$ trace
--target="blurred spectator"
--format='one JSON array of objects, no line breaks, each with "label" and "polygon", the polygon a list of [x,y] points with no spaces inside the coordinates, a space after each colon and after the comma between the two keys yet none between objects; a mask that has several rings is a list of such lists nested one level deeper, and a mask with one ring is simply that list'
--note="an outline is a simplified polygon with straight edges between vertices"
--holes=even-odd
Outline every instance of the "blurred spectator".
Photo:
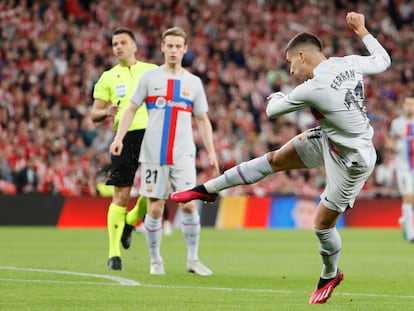
[{"label": "blurred spectator", "polygon": [[375,183],[384,190],[383,195],[386,196],[395,196],[398,194],[396,176],[396,172],[395,157],[389,152],[384,152],[382,162],[381,164],[377,165],[374,174]]},{"label": "blurred spectator", "polygon": [[294,220],[296,228],[309,229],[313,229],[314,225],[313,219],[316,212],[317,206],[317,201],[312,197],[298,197],[292,210],[292,217]]},{"label": "blurred spectator", "polygon": [[[97,184],[96,172],[102,171],[101,151],[106,149],[104,134],[113,127],[109,122],[99,126],[90,123],[89,111],[91,107],[93,86],[101,72],[115,64],[111,50],[106,49],[112,30],[119,26],[132,28],[136,35],[141,59],[155,63],[161,63],[163,58],[158,49],[161,32],[173,24],[184,27],[189,35],[189,52],[184,65],[204,81],[210,107],[209,115],[215,130],[214,139],[219,160],[223,169],[254,156],[258,152],[276,148],[296,133],[314,125],[315,119],[306,111],[269,121],[263,113],[266,96],[272,92],[281,91],[287,93],[295,84],[288,71],[284,59],[284,48],[289,38],[300,31],[312,31],[319,35],[326,46],[333,46],[325,53],[329,56],[366,52],[363,47],[338,20],[337,16],[344,16],[344,11],[357,9],[365,14],[374,33],[392,54],[393,64],[390,70],[375,78],[367,77],[365,90],[368,113],[375,131],[374,142],[379,155],[378,175],[382,175],[386,138],[391,118],[399,114],[404,96],[414,89],[414,7],[411,1],[332,1],[326,0],[282,1],[168,1],[82,1],[76,0],[26,1],[9,0],[0,2],[0,148],[6,150],[8,165],[15,175],[25,164],[25,160],[35,153],[40,192],[60,192],[69,160],[75,171],[71,177],[71,185]],[[294,194],[298,183],[310,191],[324,180],[323,171],[307,177],[301,173],[289,175],[276,174],[275,180],[269,178],[261,182],[259,186],[243,187],[234,191],[241,193],[271,194],[289,192]],[[208,178],[205,168],[205,156],[201,150],[196,158],[200,178]],[[94,153],[86,170],[82,170],[84,148],[92,147]],[[73,186],[70,193],[81,193],[78,188]],[[380,186],[385,193],[389,187],[386,183]],[[71,157],[73,152],[80,153],[80,157]],[[13,153],[22,153],[19,161]],[[79,137],[83,140],[85,146],[80,146]],[[201,141],[195,137],[197,145],[201,145]],[[374,172],[373,187],[377,183]]]},{"label": "blurred spectator", "polygon": [[38,192],[38,178],[34,161],[33,159],[29,159],[24,167],[17,171],[15,179],[15,183],[17,190],[18,193],[34,193]]},{"label": "blurred spectator", "polygon": [[6,153],[6,150],[0,148],[0,180],[2,180],[8,182],[13,182],[13,179],[12,170],[7,160],[8,157]]}]

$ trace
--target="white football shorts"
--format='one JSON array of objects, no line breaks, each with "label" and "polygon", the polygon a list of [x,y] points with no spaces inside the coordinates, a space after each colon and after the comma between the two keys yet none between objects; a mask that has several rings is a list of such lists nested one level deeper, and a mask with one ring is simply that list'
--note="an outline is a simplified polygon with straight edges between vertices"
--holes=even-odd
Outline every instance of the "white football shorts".
[{"label": "white football shorts", "polygon": [[398,189],[401,195],[413,195],[414,193],[414,172],[410,170],[397,170],[396,174],[397,180]]},{"label": "white football shorts", "polygon": [[163,165],[151,163],[141,163],[141,176],[140,195],[150,198],[154,198],[167,200],[169,195],[170,191],[175,191],[182,190],[194,187],[196,182],[196,174],[195,163],[193,159],[181,162],[179,164],[167,165]]},{"label": "white football shorts", "polygon": [[326,134],[318,127],[311,129],[296,136],[293,140],[297,153],[308,168],[316,168],[325,167],[326,175],[326,186],[320,197],[323,204],[330,209],[342,213],[347,209],[353,207],[356,197],[360,192],[364,184],[374,169],[376,160],[376,153],[374,147],[367,151],[370,155],[370,160],[368,164],[359,153],[346,154],[341,154],[333,150]]}]

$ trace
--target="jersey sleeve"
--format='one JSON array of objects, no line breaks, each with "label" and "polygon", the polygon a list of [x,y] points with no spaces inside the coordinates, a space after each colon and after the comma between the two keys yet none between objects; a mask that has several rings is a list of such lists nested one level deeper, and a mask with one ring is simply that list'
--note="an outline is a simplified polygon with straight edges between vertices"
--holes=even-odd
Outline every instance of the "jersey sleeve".
[{"label": "jersey sleeve", "polygon": [[396,131],[396,119],[394,119],[391,123],[389,132],[389,136],[392,138],[396,138],[397,134]]},{"label": "jersey sleeve", "polygon": [[130,101],[132,102],[139,107],[146,101],[147,96],[148,92],[149,76],[148,72],[151,72],[151,70],[143,73],[139,80],[134,90],[131,95]]},{"label": "jersey sleeve", "polygon": [[110,91],[110,87],[108,79],[108,73],[104,72],[94,86],[93,99],[99,99],[104,101],[109,102],[111,97]]},{"label": "jersey sleeve", "polygon": [[362,70],[363,74],[374,74],[382,72],[389,68],[391,64],[391,59],[388,53],[380,43],[371,35],[367,35],[363,38],[363,42],[370,54],[370,56],[365,56],[353,55],[347,57],[352,57],[353,61],[357,63],[358,67]]},{"label": "jersey sleeve", "polygon": [[199,115],[208,111],[208,104],[205,92],[200,78],[196,77],[195,82],[196,90],[197,90],[195,94],[193,112],[194,115]]},{"label": "jersey sleeve", "polygon": [[293,91],[286,95],[280,93],[269,101],[266,109],[266,113],[268,117],[273,118],[295,111],[302,109],[307,106],[302,99],[307,97],[304,95],[309,93],[309,83],[305,82],[297,86]]}]

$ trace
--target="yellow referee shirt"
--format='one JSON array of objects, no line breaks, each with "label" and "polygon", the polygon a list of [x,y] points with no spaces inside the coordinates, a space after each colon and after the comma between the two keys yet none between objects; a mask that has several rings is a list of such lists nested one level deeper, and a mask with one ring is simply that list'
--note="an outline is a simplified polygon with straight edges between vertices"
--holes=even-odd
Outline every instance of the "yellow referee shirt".
[{"label": "yellow referee shirt", "polygon": [[[142,73],[150,69],[158,67],[157,65],[145,62],[137,61],[133,66],[120,66],[119,64],[104,72],[103,73],[97,82],[94,87],[93,98],[102,100],[119,106],[120,108],[114,119],[114,131],[116,132],[121,117],[123,112],[129,103],[131,95],[137,84]],[[137,111],[128,131],[142,129],[146,128],[148,121],[148,116],[146,108],[146,105],[142,105]]]}]

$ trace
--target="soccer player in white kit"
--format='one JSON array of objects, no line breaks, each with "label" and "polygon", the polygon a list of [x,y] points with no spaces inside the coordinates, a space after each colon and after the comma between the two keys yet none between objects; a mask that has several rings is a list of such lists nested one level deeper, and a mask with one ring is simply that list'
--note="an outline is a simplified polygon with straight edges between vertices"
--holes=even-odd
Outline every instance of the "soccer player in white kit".
[{"label": "soccer player in white kit", "polygon": [[[161,49],[164,54],[165,63],[161,66],[142,75],[119,124],[118,130],[113,142],[110,147],[110,152],[115,155],[119,154],[122,150],[122,140],[138,108],[145,102],[149,116],[149,120],[142,144],[140,156],[141,168],[141,181],[140,194],[149,199],[148,210],[144,221],[147,242],[150,253],[150,274],[165,274],[164,263],[160,253],[160,249],[162,233],[162,218],[165,201],[169,196],[168,188],[170,183],[174,191],[193,187],[196,183],[196,170],[195,166],[196,150],[193,136],[192,117],[194,115],[199,130],[199,134],[208,153],[210,166],[218,176],[219,171],[218,164],[212,137],[212,126],[207,115],[208,105],[201,79],[183,68],[181,64],[188,47],[187,35],[180,27],[174,27],[163,31]],[[182,230],[187,246],[187,270],[198,275],[206,276],[211,275],[212,271],[199,261],[198,252],[200,229],[200,218],[195,203],[191,201],[178,205],[182,210]]]},{"label": "soccer player in white kit", "polygon": [[402,216],[400,220],[401,225],[405,239],[411,242],[414,242],[414,229],[413,225],[414,221],[413,213],[414,193],[414,96],[406,96],[403,103],[403,115],[400,116],[392,120],[389,134],[393,147],[397,153],[397,168],[396,172],[397,178],[397,182],[399,191],[402,196]]},{"label": "soccer player in white kit", "polygon": [[326,167],[327,184],[322,194],[314,219],[314,230],[319,242],[319,249],[323,264],[319,282],[308,302],[312,304],[324,303],[329,299],[334,289],[343,279],[343,274],[337,265],[342,244],[340,236],[336,228],[336,222],[342,213],[353,206],[355,198],[374,169],[376,154],[372,141],[373,130],[365,113],[363,75],[379,73],[387,69],[391,63],[389,55],[381,45],[366,29],[364,15],[354,12],[349,12],[346,17],[347,24],[362,40],[371,56],[352,56],[326,58],[322,51],[321,43],[315,35],[308,33],[302,33],[296,36],[288,43],[285,56],[290,68],[290,72],[302,83],[287,95],[277,92],[269,96],[266,112],[269,117],[275,117],[307,107],[311,109],[320,126],[309,130],[295,137],[279,149],[238,165],[226,171],[222,175],[194,188],[173,193],[170,199],[179,202],[196,199],[207,201],[214,201],[219,191],[234,186],[254,183],[275,172],[294,169]]}]

